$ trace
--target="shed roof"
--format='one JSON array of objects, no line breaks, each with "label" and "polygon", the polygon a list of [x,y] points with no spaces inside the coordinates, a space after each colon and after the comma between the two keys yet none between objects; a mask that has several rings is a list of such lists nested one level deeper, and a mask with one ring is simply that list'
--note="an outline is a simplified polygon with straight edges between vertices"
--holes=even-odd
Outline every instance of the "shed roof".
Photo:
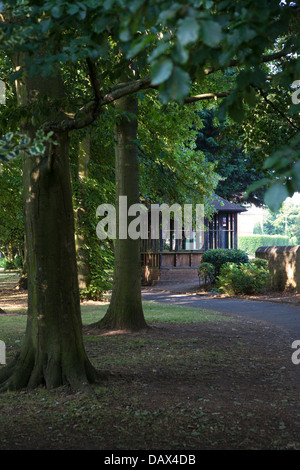
[{"label": "shed roof", "polygon": [[215,195],[214,199],[209,201],[214,207],[218,212],[224,211],[229,212],[243,212],[247,211],[247,209],[239,205],[230,202],[220,196],[216,195]]}]

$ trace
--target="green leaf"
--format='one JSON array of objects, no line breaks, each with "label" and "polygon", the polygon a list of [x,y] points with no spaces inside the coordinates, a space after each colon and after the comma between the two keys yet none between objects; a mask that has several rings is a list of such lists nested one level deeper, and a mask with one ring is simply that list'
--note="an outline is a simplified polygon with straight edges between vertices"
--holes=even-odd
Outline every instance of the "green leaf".
[{"label": "green leaf", "polygon": [[202,36],[203,42],[207,45],[211,47],[214,47],[218,45],[222,39],[223,34],[222,33],[222,28],[220,24],[214,21],[208,20],[203,20],[201,24]]},{"label": "green leaf", "polygon": [[95,21],[93,25],[92,26],[92,30],[97,34],[98,34],[105,30],[105,29],[107,25],[107,21],[105,17],[103,16],[98,16]]},{"label": "green leaf", "polygon": [[289,195],[286,187],[283,183],[278,181],[270,186],[270,188],[266,191],[264,199],[267,206],[273,211],[278,211],[284,201]]},{"label": "green leaf", "polygon": [[253,74],[253,76],[252,81],[255,86],[264,88],[265,83],[266,75],[264,71],[258,68],[256,68]]},{"label": "green leaf", "polygon": [[69,15],[73,15],[77,13],[78,13],[79,9],[80,9],[78,5],[76,4],[72,4],[68,7],[67,12]]},{"label": "green leaf", "polygon": [[13,132],[10,132],[6,134],[5,139],[7,142],[10,142],[12,139],[14,135]]},{"label": "green leaf", "polygon": [[40,22],[40,27],[43,33],[46,34],[48,31],[50,26],[51,20],[51,18],[48,18]]},{"label": "green leaf", "polygon": [[283,157],[289,156],[291,152],[291,148],[287,146],[283,146],[281,149],[275,152],[270,156],[266,159],[263,165],[263,169],[273,169],[277,168],[279,164],[283,161]]},{"label": "green leaf", "polygon": [[126,42],[130,40],[131,38],[131,33],[129,28],[125,27],[124,29],[121,29],[119,36],[121,41]]},{"label": "green leaf", "polygon": [[30,147],[29,149],[29,153],[32,155],[37,155],[39,153],[37,149],[35,148],[37,147]]},{"label": "green leaf", "polygon": [[198,37],[199,31],[199,25],[195,18],[190,17],[186,17],[181,23],[178,29],[177,36],[179,43],[183,46],[196,41]]},{"label": "green leaf", "polygon": [[113,6],[115,2],[115,0],[106,0],[103,5],[104,9],[106,10],[110,10]]},{"label": "green leaf", "polygon": [[43,154],[45,150],[46,147],[41,143],[37,143],[35,146],[36,149],[38,153],[39,153]]},{"label": "green leaf", "polygon": [[166,103],[170,101],[176,101],[180,102],[189,94],[190,88],[190,78],[188,74],[179,67],[174,67],[173,72],[170,78],[165,82],[163,87],[160,93],[160,98],[162,102]]},{"label": "green leaf", "polygon": [[44,138],[44,131],[41,129],[36,132],[36,137],[40,139]]},{"label": "green leaf", "polygon": [[228,113],[229,115],[235,122],[240,123],[243,121],[244,117],[244,109],[242,104],[241,101],[236,101],[228,107]]},{"label": "green leaf", "polygon": [[134,13],[143,5],[144,1],[145,0],[133,0],[128,3],[128,6],[131,12]]},{"label": "green leaf", "polygon": [[253,73],[252,70],[242,70],[237,77],[237,84],[240,89],[247,87],[251,82],[253,77]]},{"label": "green leaf", "polygon": [[164,58],[154,64],[151,71],[151,82],[153,85],[157,85],[162,83],[166,81],[171,75],[173,67],[173,64],[171,60],[167,58]]},{"label": "green leaf", "polygon": [[140,38],[137,40],[133,42],[127,55],[128,58],[132,58],[134,57],[146,47],[147,45],[148,44],[153,41],[154,37],[155,36],[151,34],[146,36],[141,39]]},{"label": "green leaf", "polygon": [[84,20],[86,17],[87,12],[86,10],[82,10],[79,12],[79,16],[80,20]]},{"label": "green leaf", "polygon": [[62,5],[60,5],[53,7],[51,10],[51,15],[55,18],[57,19],[61,17],[63,13],[63,9],[64,10]]},{"label": "green leaf", "polygon": [[183,48],[181,44],[177,43],[179,44],[176,44],[175,48],[172,52],[172,56],[175,61],[180,64],[183,64],[187,62],[188,58],[188,52]]},{"label": "green leaf", "polygon": [[249,195],[256,190],[263,187],[264,186],[270,183],[270,179],[268,178],[264,178],[251,184],[247,189],[245,193],[245,197],[248,198]]},{"label": "green leaf", "polygon": [[253,106],[256,104],[257,100],[256,92],[255,92],[254,88],[250,87],[248,87],[248,88],[244,90],[243,95],[245,100],[247,104],[252,107]]},{"label": "green leaf", "polygon": [[150,55],[148,59],[147,58],[148,63],[151,63],[160,56],[164,54],[169,48],[170,47],[168,42],[163,42],[159,44],[158,45],[153,51]]}]

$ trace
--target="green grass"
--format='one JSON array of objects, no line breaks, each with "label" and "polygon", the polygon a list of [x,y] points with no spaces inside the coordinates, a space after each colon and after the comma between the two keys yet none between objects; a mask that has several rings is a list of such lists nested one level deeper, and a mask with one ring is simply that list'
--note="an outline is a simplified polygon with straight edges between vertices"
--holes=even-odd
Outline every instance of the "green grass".
[{"label": "green grass", "polygon": [[15,270],[11,271],[7,271],[3,269],[0,269],[0,284],[6,282],[13,282],[17,283],[19,279],[19,272]]},{"label": "green grass", "polygon": [[[159,303],[151,301],[143,302],[144,315],[147,322],[174,322],[178,323],[201,322],[213,322],[224,319],[226,317],[216,312],[207,310],[181,306]],[[83,305],[81,308],[83,323],[88,324],[93,323],[99,320],[104,316],[108,306],[106,305]]]},{"label": "green grass", "polygon": [[216,312],[208,310],[174,305],[165,304],[154,302],[144,302],[144,312],[146,320],[150,322],[156,322],[154,321],[165,322],[175,322],[179,323],[192,322],[208,322],[212,321],[214,322],[225,318],[225,317]]},{"label": "green grass", "polygon": [[[143,302],[145,318],[147,322],[171,322],[179,323],[202,322],[217,322],[224,319],[225,317],[215,312],[211,311],[180,306],[156,303],[156,302]],[[27,316],[23,309],[17,309],[13,311],[11,310],[6,314],[0,315],[0,339],[6,343],[7,351],[13,355],[19,348],[23,340],[26,326]],[[107,309],[107,305],[83,305],[81,308],[83,325],[86,325],[97,322],[104,316]],[[225,320],[230,320],[227,316]]]},{"label": "green grass", "polygon": [[[225,319],[225,317],[218,313],[217,312],[180,306],[157,303],[152,301],[150,302],[144,302],[143,305],[145,318],[147,322],[174,322],[178,323],[197,322],[214,322]],[[24,332],[26,324],[26,311],[23,309],[10,310],[9,314],[0,315],[0,332],[1,338],[8,332],[14,336],[22,334]],[[100,320],[105,315],[108,305],[83,305],[81,308],[83,324],[90,324]],[[226,317],[226,320],[230,319]]]}]

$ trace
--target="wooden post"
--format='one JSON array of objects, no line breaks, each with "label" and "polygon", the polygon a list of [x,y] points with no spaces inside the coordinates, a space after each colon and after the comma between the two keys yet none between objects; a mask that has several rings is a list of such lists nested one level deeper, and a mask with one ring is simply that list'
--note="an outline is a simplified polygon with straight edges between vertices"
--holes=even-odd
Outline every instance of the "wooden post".
[{"label": "wooden post", "polygon": [[237,249],[238,245],[238,239],[237,234],[238,236],[237,229],[237,213],[234,213],[234,248]]},{"label": "wooden post", "polygon": [[219,227],[218,228],[219,241],[218,248],[220,248],[220,249],[224,247],[223,240],[223,215],[220,211],[218,214]]},{"label": "wooden post", "polygon": [[205,228],[204,233],[204,250],[207,251],[209,246],[209,226],[208,219],[204,219],[204,224]]}]

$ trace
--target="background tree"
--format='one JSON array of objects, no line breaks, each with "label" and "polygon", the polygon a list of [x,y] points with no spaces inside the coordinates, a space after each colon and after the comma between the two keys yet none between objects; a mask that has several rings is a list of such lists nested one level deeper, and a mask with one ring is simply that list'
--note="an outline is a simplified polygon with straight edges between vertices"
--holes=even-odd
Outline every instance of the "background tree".
[{"label": "background tree", "polygon": [[218,177],[213,164],[208,161],[204,152],[196,149],[197,128],[202,125],[202,121],[197,112],[203,106],[200,102],[189,105],[179,105],[175,103],[164,105],[157,98],[157,92],[146,92],[139,102],[139,121],[138,134],[140,167],[141,195],[144,201],[155,203],[164,202],[171,204],[175,202],[182,204],[187,203],[203,203],[208,199],[210,199],[218,181]]},{"label": "background tree", "polygon": [[[126,231],[130,223],[135,218],[128,215],[128,223],[125,234],[121,237],[117,236],[114,245],[114,270],[112,294],[109,307],[103,319],[99,322],[98,326],[106,328],[137,330],[147,327],[143,312],[141,294],[141,269],[140,240],[131,238]],[[116,233],[119,234],[120,226],[124,231],[124,221],[120,220],[119,201],[119,196],[127,196],[127,208],[134,204],[138,204],[140,200],[139,185],[139,167],[137,141],[138,111],[138,102],[135,94],[118,100],[115,105],[120,117],[115,127],[116,144],[115,148],[116,168]],[[127,220],[127,210],[124,215]]]},{"label": "background tree", "polygon": [[203,123],[198,132],[196,143],[198,149],[204,153],[207,160],[215,164],[215,170],[218,174],[220,179],[216,188],[216,193],[222,197],[234,203],[238,204],[247,202],[260,206],[264,204],[264,190],[261,188],[250,194],[246,201],[245,194],[249,186],[255,182],[259,181],[266,175],[260,170],[256,169],[251,154],[247,154],[244,150],[243,145],[243,135],[239,125],[227,118],[225,122],[219,123],[216,117],[216,109],[213,107],[204,109],[199,113]]},{"label": "background tree", "polygon": [[288,199],[282,205],[278,212],[267,211],[267,214],[263,224],[263,229],[264,233],[272,235],[278,234],[283,235],[290,237],[290,239],[294,239],[294,243],[299,243],[299,239],[298,235],[299,229],[299,221],[300,205]]},{"label": "background tree", "polygon": [[22,196],[22,183],[21,164],[20,159],[16,159],[6,164],[0,164],[0,198],[1,202],[0,209],[0,252],[8,259],[12,262],[16,254],[23,258],[24,238],[23,213]]}]

